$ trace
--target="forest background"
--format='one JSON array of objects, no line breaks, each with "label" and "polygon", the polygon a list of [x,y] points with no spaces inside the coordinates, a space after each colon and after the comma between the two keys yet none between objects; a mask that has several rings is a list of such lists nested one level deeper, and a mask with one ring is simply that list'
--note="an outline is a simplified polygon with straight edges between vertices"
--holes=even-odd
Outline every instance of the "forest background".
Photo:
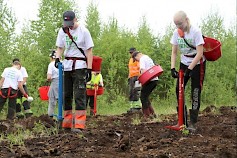
[{"label": "forest background", "polygon": [[[112,16],[108,22],[102,22],[100,18],[100,14],[96,5],[90,2],[87,9],[86,20],[87,27],[92,36],[95,46],[93,50],[93,54],[103,58],[102,71],[105,87],[105,93],[98,97],[98,114],[119,114],[124,112],[129,109],[128,98],[128,62],[130,57],[128,50],[131,46],[135,47],[140,51],[150,56],[157,63],[161,65],[164,71],[161,76],[157,87],[152,95],[152,103],[158,113],[173,113],[176,111],[175,80],[171,77],[170,70],[170,62],[171,48],[170,39],[175,28],[174,24],[167,25],[164,36],[160,33],[153,35],[144,15],[139,23],[138,31],[134,32],[124,27],[119,27],[119,22],[116,18]],[[74,0],[60,0],[56,1],[46,0],[41,0],[38,17],[37,20],[32,20],[24,26],[20,34],[15,34],[17,20],[15,15],[11,8],[6,5],[6,1],[0,0],[0,50],[1,54],[0,63],[0,72],[3,72],[4,68],[11,66],[12,58],[19,57],[23,65],[27,69],[29,76],[27,83],[30,96],[34,97],[32,104],[32,108],[35,114],[39,115],[47,113],[48,102],[40,100],[38,88],[46,84],[46,79],[47,67],[49,63],[49,54],[51,50],[56,48],[55,43],[58,31],[62,24],[62,13],[66,10],[73,10],[79,13]],[[207,66],[206,73],[202,95],[202,109],[209,105],[221,106],[222,105],[236,105],[237,76],[236,71],[236,22],[227,28],[224,25],[224,18],[217,11],[209,13],[206,17],[201,20],[200,28],[205,36],[216,38],[222,42],[222,56],[217,62],[207,62]],[[186,89],[186,96],[187,106],[190,107],[190,88],[189,84]],[[176,68],[178,70],[178,61]]]}]

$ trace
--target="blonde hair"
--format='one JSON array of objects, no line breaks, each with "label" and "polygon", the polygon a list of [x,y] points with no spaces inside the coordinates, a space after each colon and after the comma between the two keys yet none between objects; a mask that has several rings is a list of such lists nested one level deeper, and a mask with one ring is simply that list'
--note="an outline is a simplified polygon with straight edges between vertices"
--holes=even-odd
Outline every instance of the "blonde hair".
[{"label": "blonde hair", "polygon": [[174,16],[174,18],[178,18],[177,17],[181,19],[187,19],[188,26],[187,27],[187,33],[191,32],[190,31],[190,29],[191,25],[190,20],[187,15],[184,11],[178,11]]}]

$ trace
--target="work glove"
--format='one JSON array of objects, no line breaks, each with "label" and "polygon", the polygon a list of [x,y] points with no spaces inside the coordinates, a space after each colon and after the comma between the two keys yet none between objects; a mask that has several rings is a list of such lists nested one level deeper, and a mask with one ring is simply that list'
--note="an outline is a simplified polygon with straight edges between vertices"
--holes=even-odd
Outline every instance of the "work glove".
[{"label": "work glove", "polygon": [[89,82],[91,79],[92,75],[91,71],[93,70],[91,69],[87,69],[86,80],[86,82]]},{"label": "work glove", "polygon": [[58,65],[60,62],[59,58],[56,58],[55,61],[55,67],[58,68]]},{"label": "work glove", "polygon": [[173,78],[178,78],[178,72],[174,69],[176,68],[172,68],[171,70],[171,74]]},{"label": "work glove", "polygon": [[186,69],[184,76],[186,78],[187,78],[191,77],[192,73],[192,70],[188,69]]}]

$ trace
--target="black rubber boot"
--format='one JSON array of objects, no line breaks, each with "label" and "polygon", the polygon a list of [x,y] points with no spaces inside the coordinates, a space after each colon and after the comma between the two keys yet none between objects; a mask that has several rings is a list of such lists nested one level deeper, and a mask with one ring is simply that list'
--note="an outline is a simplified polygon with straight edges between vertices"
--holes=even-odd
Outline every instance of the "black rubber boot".
[{"label": "black rubber boot", "polygon": [[190,115],[190,124],[188,128],[190,131],[195,131],[197,129],[196,126],[198,115],[198,110],[189,109]]},{"label": "black rubber boot", "polygon": [[149,105],[149,108],[150,116],[152,119],[157,118],[157,115],[156,115],[154,110],[152,106],[153,105]]}]

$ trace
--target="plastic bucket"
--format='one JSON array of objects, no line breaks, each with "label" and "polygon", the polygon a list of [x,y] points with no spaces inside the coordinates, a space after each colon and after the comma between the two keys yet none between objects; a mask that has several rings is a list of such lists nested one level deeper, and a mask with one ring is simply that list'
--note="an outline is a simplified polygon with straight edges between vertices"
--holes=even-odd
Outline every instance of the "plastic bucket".
[{"label": "plastic bucket", "polygon": [[160,76],[163,72],[163,70],[161,66],[159,65],[154,65],[154,66],[147,70],[140,76],[139,77],[138,79],[141,84],[143,85],[147,83],[149,81],[156,77]]},{"label": "plastic bucket", "polygon": [[205,44],[203,45],[204,49],[204,54],[205,58],[209,61],[214,61],[220,58],[222,54],[221,51],[221,42],[215,39],[207,37],[204,38]]},{"label": "plastic bucket", "polygon": [[101,71],[101,68],[102,58],[98,56],[93,56],[92,69],[92,71]]},{"label": "plastic bucket", "polygon": [[38,91],[39,90],[40,99],[43,100],[48,100],[48,95],[49,87],[51,86],[41,86],[43,87],[39,87]]},{"label": "plastic bucket", "polygon": [[[90,96],[94,96],[95,92],[95,89],[87,89],[87,95]],[[102,95],[104,92],[104,88],[102,87],[98,87],[98,89],[96,93],[96,95]]]}]

